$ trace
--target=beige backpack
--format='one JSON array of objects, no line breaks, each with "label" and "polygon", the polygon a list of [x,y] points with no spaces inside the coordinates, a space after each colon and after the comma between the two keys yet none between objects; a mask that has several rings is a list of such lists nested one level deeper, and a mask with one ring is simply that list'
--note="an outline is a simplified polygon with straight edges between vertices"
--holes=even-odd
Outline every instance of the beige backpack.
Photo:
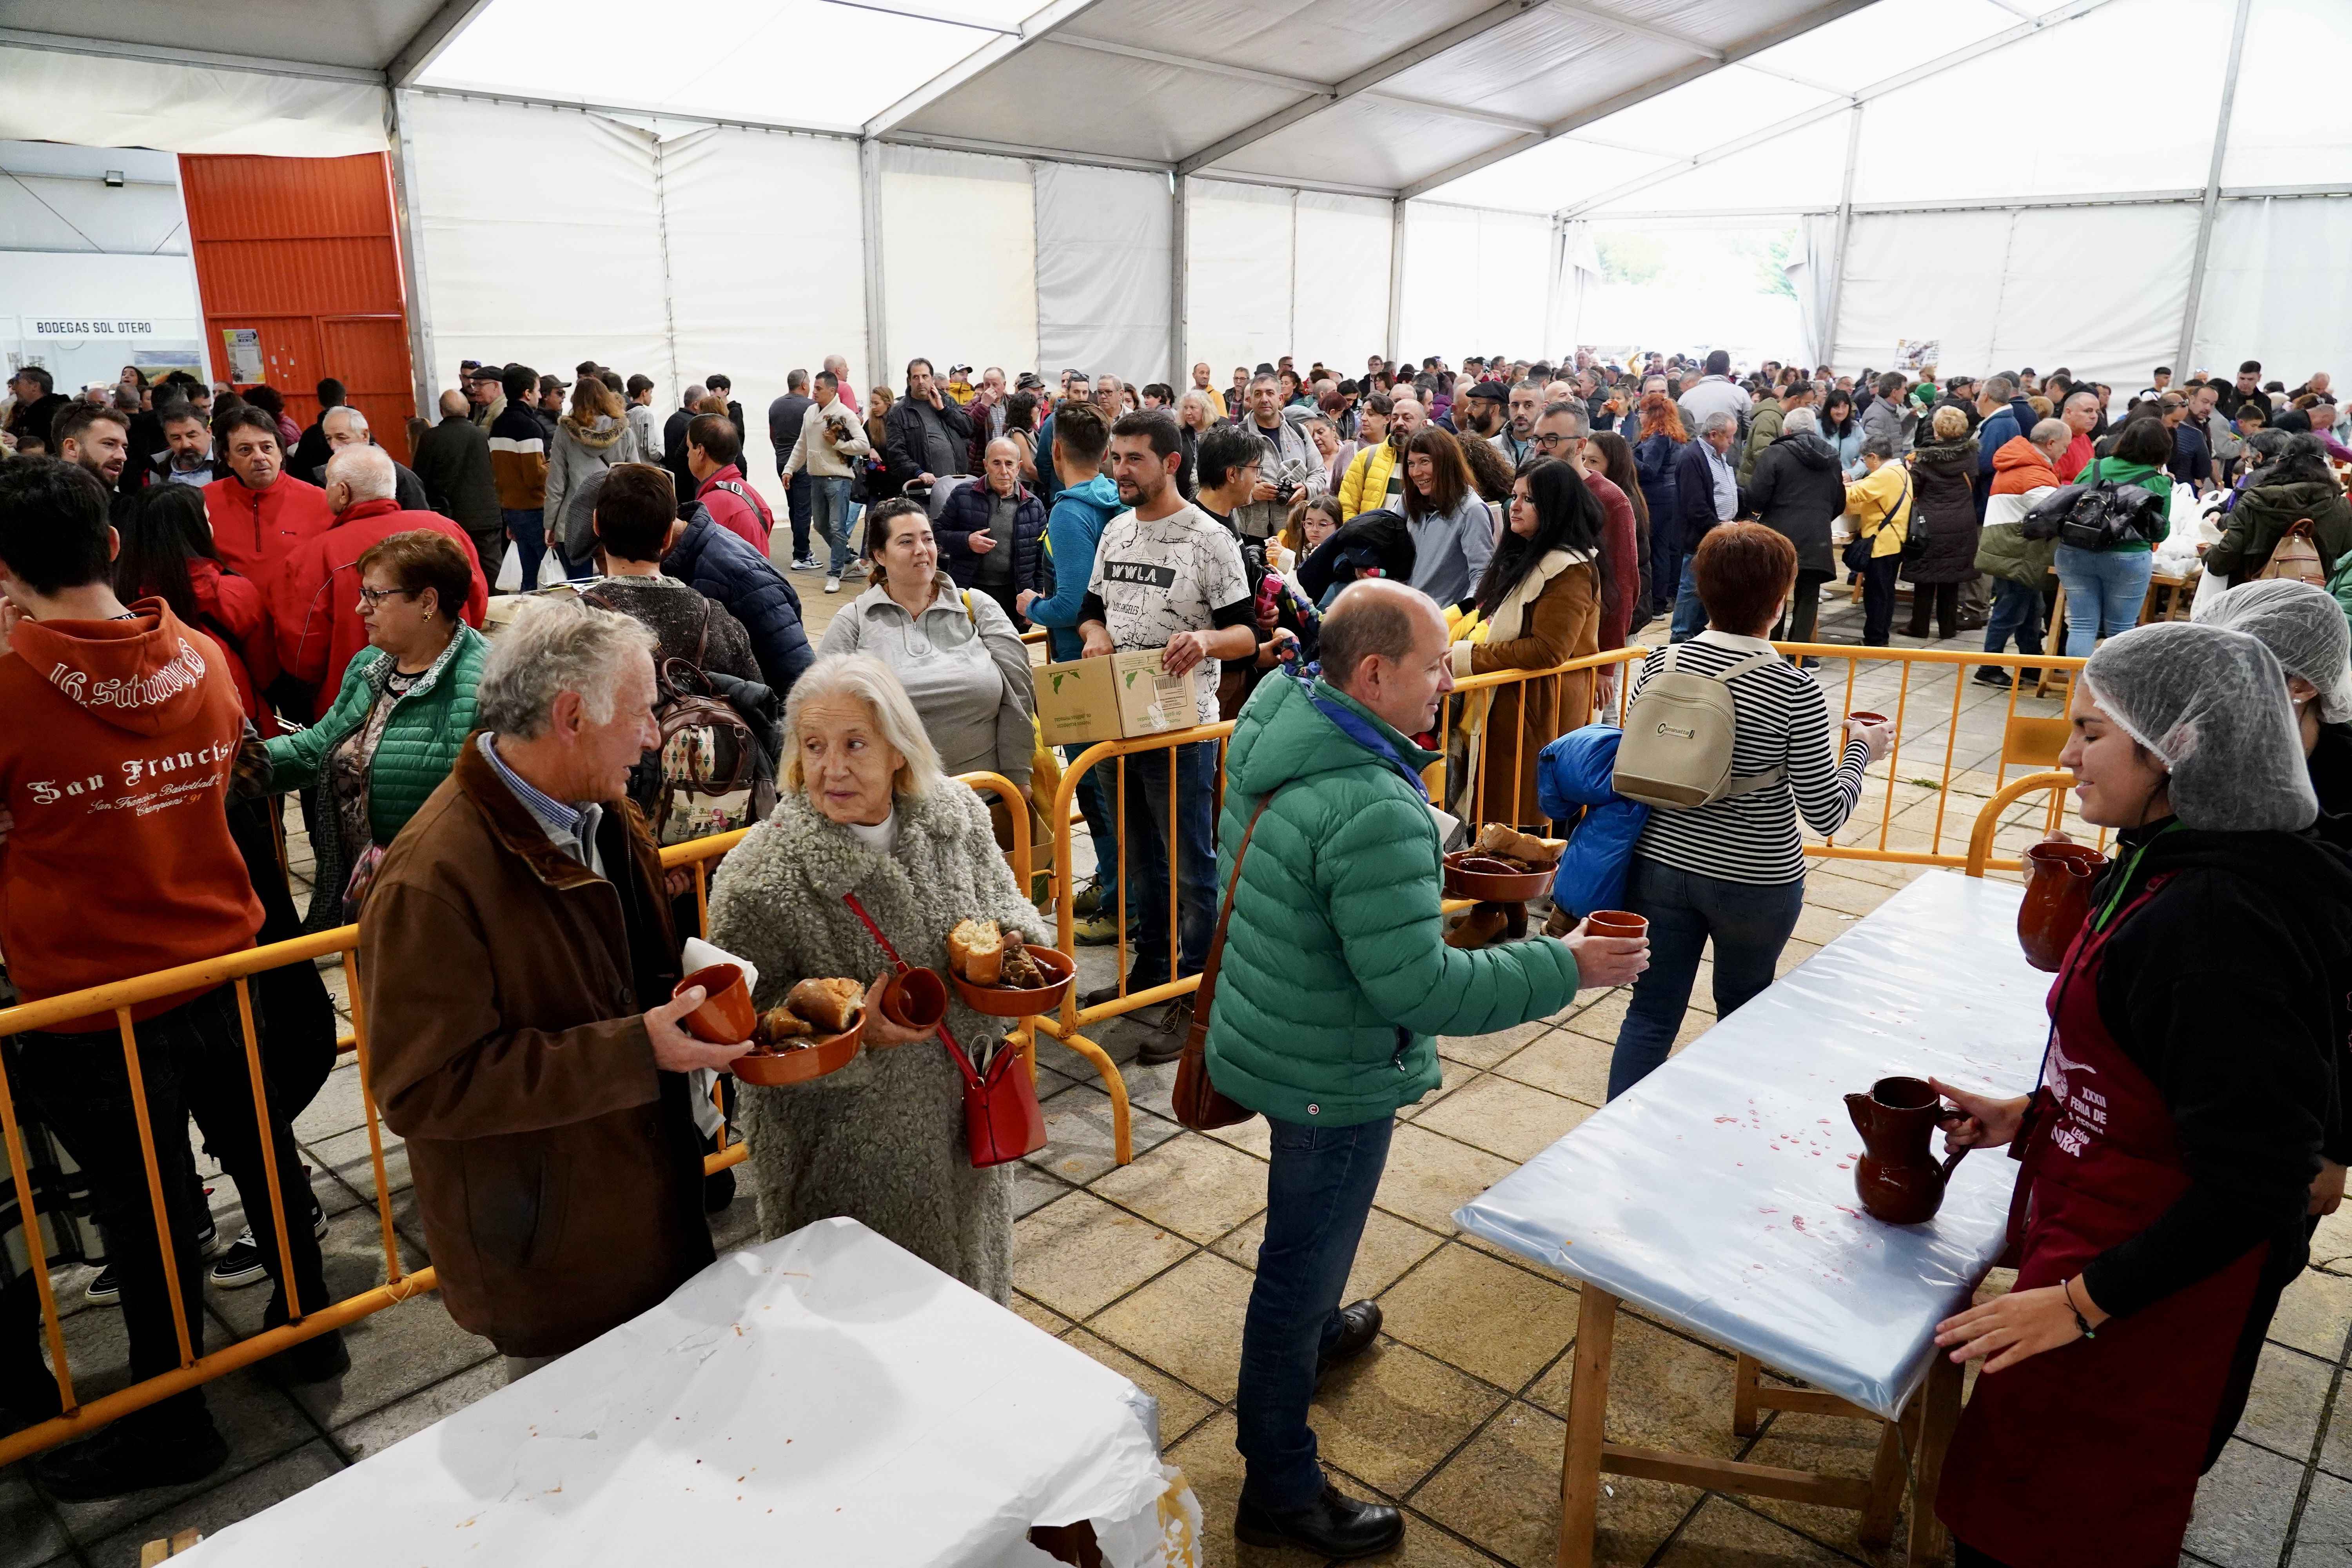
[{"label": "beige backpack", "polygon": [[1664,809],[1690,809],[1777,784],[1785,777],[1785,768],[1778,765],[1761,774],[1736,776],[1730,772],[1737,736],[1736,706],[1727,682],[1736,676],[1774,662],[1781,656],[1769,652],[1750,655],[1713,676],[1678,669],[1679,645],[1666,649],[1660,670],[1643,684],[1625,717],[1624,732],[1616,755],[1612,788],[1622,797]]},{"label": "beige backpack", "polygon": [[2315,543],[2312,520],[2303,519],[2293,524],[2276,544],[2257,580],[2283,580],[2299,582],[2324,588],[2327,581],[2323,561]]}]

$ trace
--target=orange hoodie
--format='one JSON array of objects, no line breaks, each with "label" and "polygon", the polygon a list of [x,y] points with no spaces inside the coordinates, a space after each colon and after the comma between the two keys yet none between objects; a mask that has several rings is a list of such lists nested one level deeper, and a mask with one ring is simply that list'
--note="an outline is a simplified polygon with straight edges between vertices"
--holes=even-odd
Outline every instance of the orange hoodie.
[{"label": "orange hoodie", "polygon": [[2023,494],[2036,489],[2058,487],[2061,482],[2046,456],[2021,435],[2004,443],[1993,455],[1995,478],[1990,493],[1996,495]]},{"label": "orange hoodie", "polygon": [[[0,943],[17,987],[27,999],[43,998],[247,949],[263,916],[224,812],[244,716],[232,674],[214,640],[177,621],[161,598],[138,601],[129,620],[20,622],[0,660],[0,799],[14,816],[14,828],[0,844]],[[111,1016],[100,1014],[52,1026],[58,1033],[107,1028]],[[159,999],[133,1009],[134,1018],[151,1017],[202,992]]]}]

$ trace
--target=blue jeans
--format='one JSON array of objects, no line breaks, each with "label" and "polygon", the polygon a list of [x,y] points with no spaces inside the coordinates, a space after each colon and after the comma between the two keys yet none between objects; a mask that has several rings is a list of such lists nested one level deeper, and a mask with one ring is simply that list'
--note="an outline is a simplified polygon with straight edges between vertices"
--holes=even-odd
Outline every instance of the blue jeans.
[{"label": "blue jeans", "polygon": [[1236,1407],[1236,1447],[1245,1460],[1244,1499],[1279,1514],[1314,1503],[1325,1484],[1315,1436],[1307,1424],[1319,1355],[1341,1332],[1339,1307],[1390,1147],[1393,1117],[1342,1127],[1320,1127],[1269,1118],[1270,1141],[1265,1226],[1244,1330]]},{"label": "blue jeans", "polygon": [[1687,641],[1706,628],[1707,616],[1697,592],[1694,569],[1695,552],[1682,552],[1678,590],[1673,603],[1670,637],[1672,642]]},{"label": "blue jeans", "polygon": [[[1133,991],[1170,981],[1169,874],[1170,769],[1164,753],[1154,752],[1129,757],[1126,766],[1126,887],[1139,906],[1129,933],[1133,950],[1126,984]],[[1213,822],[1216,759],[1215,742],[1202,742],[1175,747],[1179,974],[1199,973],[1204,963],[1212,929],[1216,872]],[[1117,773],[1107,768],[1097,773],[1108,795],[1116,800]]]},{"label": "blue jeans", "polygon": [[814,529],[817,536],[828,542],[830,550],[827,577],[838,578],[844,575],[851,558],[850,544],[852,520],[849,498],[851,479],[845,478],[814,478],[812,505]]},{"label": "blue jeans", "polygon": [[1994,595],[1987,627],[1985,651],[1990,655],[2003,652],[2013,634],[2019,653],[2037,656],[2042,653],[2041,590],[2005,577],[1994,578]]},{"label": "blue jeans", "polygon": [[2055,566],[2066,597],[2065,656],[2088,657],[2099,638],[2116,635],[2137,625],[2153,570],[2152,551],[2084,551],[2063,543],[2057,548]]},{"label": "blue jeans", "polygon": [[1649,920],[1650,965],[1636,981],[1627,1013],[1615,1043],[1607,1092],[1612,1100],[1665,1062],[1684,1018],[1698,965],[1710,936],[1715,943],[1713,994],[1718,1018],[1728,1016],[1772,983],[1779,958],[1794,930],[1803,905],[1803,879],[1780,884],[1749,884],[1687,872],[1637,855],[1631,863],[1624,908]]},{"label": "blue jeans", "polygon": [[[1091,769],[1080,779],[1075,793],[1094,849],[1102,915],[1115,915],[1120,881],[1118,840],[1114,813],[1115,763],[1106,763]],[[1061,747],[1066,764],[1073,763],[1087,749],[1089,742]],[[1134,900],[1129,898],[1130,931],[1135,919]]]},{"label": "blue jeans", "polygon": [[501,521],[509,538],[513,541],[519,552],[523,592],[536,590],[540,566],[546,551],[543,509],[505,509],[501,508]]},{"label": "blue jeans", "polygon": [[792,560],[808,559],[813,503],[814,477],[804,469],[785,479],[780,471],[780,480],[784,481],[793,542]]}]

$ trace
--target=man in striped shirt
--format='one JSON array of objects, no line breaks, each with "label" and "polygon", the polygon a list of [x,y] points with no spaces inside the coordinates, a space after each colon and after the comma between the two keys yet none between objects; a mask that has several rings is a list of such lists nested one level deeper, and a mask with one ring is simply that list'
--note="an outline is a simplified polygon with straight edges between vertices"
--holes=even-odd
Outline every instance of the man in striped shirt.
[{"label": "man in striped shirt", "polygon": [[530,367],[509,363],[500,374],[506,405],[488,428],[490,457],[503,526],[519,549],[524,593],[536,590],[539,566],[545,552],[544,506],[549,429],[530,405],[537,388],[537,374]]}]

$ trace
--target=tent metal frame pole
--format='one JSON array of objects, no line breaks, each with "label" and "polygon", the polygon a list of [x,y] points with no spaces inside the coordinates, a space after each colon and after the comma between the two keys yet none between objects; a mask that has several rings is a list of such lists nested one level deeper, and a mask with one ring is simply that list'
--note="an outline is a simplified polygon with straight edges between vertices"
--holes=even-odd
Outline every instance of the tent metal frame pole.
[{"label": "tent metal frame pole", "polygon": [[1181,391],[1191,385],[1188,359],[1189,266],[1189,176],[1170,173],[1171,213],[1170,252],[1170,370],[1168,384]]},{"label": "tent metal frame pole", "polygon": [[2253,0],[2237,0],[2226,72],[2211,147],[2208,178],[2204,187],[2179,346],[2173,364],[2185,374],[2190,368],[2219,200],[2244,43]]},{"label": "tent metal frame pole", "polygon": [[1853,194],[1865,106],[1858,101],[1851,109],[1849,132],[1834,241],[1831,282],[1815,365],[1834,364],[1853,214]]},{"label": "tent metal frame pole", "polygon": [[859,141],[859,168],[867,354],[872,384],[895,384],[887,370],[887,317],[881,189],[882,142],[870,135]]},{"label": "tent metal frame pole", "polygon": [[388,94],[392,137],[390,160],[394,212],[406,310],[415,414],[432,425],[439,418],[435,342],[431,326],[422,230],[415,208],[414,146],[401,104],[401,90],[394,88]]},{"label": "tent metal frame pole", "polygon": [[1384,358],[1393,363],[1399,355],[1402,312],[1406,248],[1406,202],[1401,198],[1392,201],[1392,224]]}]

